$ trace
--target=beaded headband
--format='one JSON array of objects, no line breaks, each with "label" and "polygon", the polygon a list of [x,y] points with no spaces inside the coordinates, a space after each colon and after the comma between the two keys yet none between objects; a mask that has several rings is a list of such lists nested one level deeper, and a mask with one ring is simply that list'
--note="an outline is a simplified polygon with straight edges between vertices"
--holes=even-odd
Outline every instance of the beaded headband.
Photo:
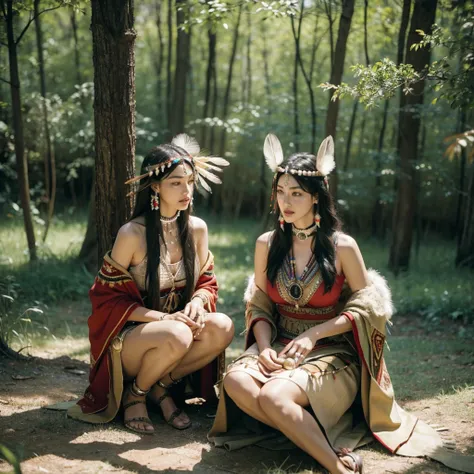
[{"label": "beaded headband", "polygon": [[[146,173],[130,179],[125,182],[125,184],[132,184],[146,177],[158,176],[160,173],[164,173],[166,169],[175,164],[186,162],[190,164],[194,169],[198,185],[210,193],[213,193],[206,180],[210,181],[216,184],[222,184],[221,179],[213,172],[222,172],[222,168],[229,165],[228,161],[220,157],[200,155],[201,151],[198,143],[194,138],[182,133],[173,138],[171,144],[181,148],[188,154],[184,156],[179,156],[157,164],[146,167]],[[149,186],[151,182],[145,185],[136,191],[129,193],[129,195],[139,192]]]},{"label": "beaded headband", "polygon": [[321,177],[326,178],[332,171],[335,167],[334,152],[334,142],[332,136],[325,137],[319,148],[316,158],[316,165],[314,171],[297,170],[287,166],[284,168],[280,166],[284,159],[282,147],[280,142],[276,135],[270,133],[266,137],[263,150],[266,162],[270,169],[275,173],[288,173],[293,175],[315,177]]}]

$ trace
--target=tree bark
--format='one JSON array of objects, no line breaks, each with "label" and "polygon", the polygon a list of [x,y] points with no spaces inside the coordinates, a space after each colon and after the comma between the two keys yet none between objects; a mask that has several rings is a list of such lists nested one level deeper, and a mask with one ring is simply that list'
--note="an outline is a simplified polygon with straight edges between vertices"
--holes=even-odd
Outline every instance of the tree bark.
[{"label": "tree bark", "polygon": [[[231,88],[232,84],[233,71],[237,49],[238,42],[239,36],[239,31],[243,7],[240,5],[239,7],[237,20],[235,26],[231,54],[229,62],[229,67],[223,105],[223,113],[222,120],[225,122],[228,116],[228,111],[230,103]],[[224,156],[225,150],[226,132],[224,127],[222,131],[219,150],[220,156]]]},{"label": "tree bark", "polygon": [[[342,10],[339,25],[334,58],[334,63],[331,74],[330,83],[336,85],[340,85],[342,80],[346,50],[354,9],[355,0],[343,0],[342,5]],[[332,101],[332,91],[330,91],[326,120],[325,136],[331,135],[336,142],[337,123],[339,108],[339,101]],[[337,167],[331,178],[331,192],[335,199],[337,199],[338,182],[337,171]]]},{"label": "tree bark", "polygon": [[99,265],[98,250],[98,237],[96,221],[96,210],[95,187],[95,179],[94,181],[91,192],[89,204],[89,214],[86,234],[80,250],[78,258],[86,267],[91,273],[95,273]]},{"label": "tree bark", "polygon": [[[396,275],[401,270],[406,270],[409,266],[415,211],[417,205],[416,184],[416,173],[415,164],[418,158],[418,145],[420,125],[420,111],[424,98],[424,80],[420,80],[413,88],[413,93],[404,97],[404,106],[400,108],[399,119],[400,169],[399,181],[393,217],[392,234],[392,242],[390,251],[389,266]],[[437,0],[415,0],[406,49],[405,63],[412,64],[416,71],[420,72],[430,63],[430,48],[423,48],[417,51],[411,50],[411,46],[419,41],[417,30],[422,30],[429,35],[436,15]]]},{"label": "tree bark", "polygon": [[43,48],[43,37],[39,7],[40,0],[34,0],[34,19],[36,34],[36,38],[38,58],[38,68],[40,83],[40,90],[42,98],[42,106],[43,122],[45,138],[46,152],[44,158],[45,186],[45,195],[47,208],[43,238],[44,243],[47,237],[54,211],[56,195],[56,172],[55,155],[50,133],[49,116],[46,101],[46,83],[44,59]]},{"label": "tree bark", "polygon": [[357,99],[354,103],[352,112],[351,117],[347,140],[343,169],[345,173],[348,170],[351,146],[354,128],[356,120],[358,105],[359,101],[358,103]]},{"label": "tree bark", "polygon": [[472,163],[467,167],[468,183],[467,194],[464,207],[465,208],[464,215],[464,222],[462,234],[458,245],[455,263],[457,267],[463,267],[474,268],[474,163]]},{"label": "tree bark", "polygon": [[[205,99],[204,101],[202,118],[204,119],[209,116],[209,110],[211,103],[211,95],[212,81],[215,76],[216,62],[216,52],[217,36],[215,31],[211,25],[208,30],[208,60],[206,72]],[[202,141],[204,147],[207,142],[207,125],[204,123],[202,127]]]},{"label": "tree bark", "polygon": [[98,239],[98,261],[109,250],[120,227],[130,217],[133,199],[126,196],[127,190],[124,182],[134,175],[135,142],[135,68],[134,45],[136,34],[134,30],[133,0],[92,0],[92,20],[91,25],[93,44],[95,146],[96,151],[95,174],[96,219]]},{"label": "tree bark", "polygon": [[166,105],[167,127],[168,131],[171,125],[169,120],[171,115],[171,110],[173,94],[172,81],[172,70],[171,68],[172,64],[173,42],[173,0],[168,0],[168,13],[167,17],[168,29],[168,39],[167,62],[167,88]]},{"label": "tree bark", "polygon": [[71,25],[73,33],[74,47],[74,56],[76,72],[76,83],[79,85],[83,83],[81,68],[80,59],[79,47],[78,34],[78,28],[77,24],[76,13],[74,9],[72,9],[70,17],[71,19]]},{"label": "tree bark", "polygon": [[186,14],[184,8],[188,0],[176,0],[177,37],[176,50],[176,62],[174,82],[173,97],[171,113],[168,120],[170,125],[170,139],[177,134],[184,132],[187,84],[187,80],[189,69],[190,59],[191,37],[190,32],[184,31],[181,27],[184,23]]},{"label": "tree bark", "polygon": [[12,112],[12,118],[14,137],[14,147],[15,151],[21,204],[23,212],[23,217],[29,252],[30,262],[37,259],[35,236],[30,206],[30,193],[28,173],[28,163],[24,147],[22,109],[18,63],[17,48],[17,41],[14,36],[14,25],[13,0],[7,0],[5,10],[5,2],[2,0],[1,4],[3,12],[6,10],[5,20],[6,24],[9,59],[10,85]]},{"label": "tree bark", "polygon": [[159,46],[158,58],[154,60],[156,75],[156,80],[157,108],[156,112],[157,124],[159,129],[163,129],[163,123],[165,120],[163,112],[165,108],[163,98],[163,86],[162,75],[164,52],[164,43],[162,27],[162,6],[163,0],[156,0],[155,4],[156,10],[156,23]]}]

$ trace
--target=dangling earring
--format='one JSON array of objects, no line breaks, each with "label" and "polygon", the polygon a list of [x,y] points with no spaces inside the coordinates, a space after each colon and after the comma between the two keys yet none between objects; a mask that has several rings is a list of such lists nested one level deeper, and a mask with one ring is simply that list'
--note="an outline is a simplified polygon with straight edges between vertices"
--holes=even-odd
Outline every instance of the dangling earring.
[{"label": "dangling earring", "polygon": [[282,231],[284,232],[284,226],[285,222],[283,217],[280,211],[279,222],[279,224]]},{"label": "dangling earring", "polygon": [[155,211],[159,210],[159,202],[160,204],[159,197],[159,193],[155,191],[154,194],[151,195],[151,210]]},{"label": "dangling earring", "polygon": [[194,197],[191,198],[190,206],[193,207],[194,203]]},{"label": "dangling earring", "polygon": [[316,212],[314,216],[314,223],[315,223],[317,227],[321,227],[320,226],[321,217],[318,211],[318,203],[317,201],[315,202],[316,208]]}]

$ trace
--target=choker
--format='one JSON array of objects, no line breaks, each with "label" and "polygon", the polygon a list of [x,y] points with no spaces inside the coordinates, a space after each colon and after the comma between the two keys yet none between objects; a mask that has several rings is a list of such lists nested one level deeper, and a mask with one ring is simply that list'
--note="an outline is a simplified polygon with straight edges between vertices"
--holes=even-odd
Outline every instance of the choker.
[{"label": "choker", "polygon": [[178,210],[176,214],[174,216],[170,217],[164,217],[162,216],[161,215],[160,220],[163,224],[167,224],[172,223],[176,221],[180,215],[180,211]]},{"label": "choker", "polygon": [[311,236],[315,234],[317,229],[317,224],[315,223],[305,229],[299,229],[293,225],[292,226],[292,234],[297,237],[298,240],[303,241],[307,239]]}]

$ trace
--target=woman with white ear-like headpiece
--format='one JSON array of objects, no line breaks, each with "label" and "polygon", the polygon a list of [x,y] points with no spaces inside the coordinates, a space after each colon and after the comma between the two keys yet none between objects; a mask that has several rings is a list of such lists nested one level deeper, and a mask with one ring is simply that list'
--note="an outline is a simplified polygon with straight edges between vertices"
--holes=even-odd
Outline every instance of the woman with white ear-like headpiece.
[{"label": "woman with white ear-like headpiece", "polygon": [[225,351],[233,336],[233,323],[229,317],[216,311],[218,285],[214,271],[214,258],[208,247],[208,233],[206,223],[201,219],[191,215],[195,188],[200,187],[210,192],[208,181],[219,184],[222,180],[214,173],[230,163],[221,158],[203,155],[195,139],[181,133],[169,143],[156,146],[144,157],[140,176],[127,181],[138,185],[132,192],[137,195],[135,209],[130,220],[120,228],[112,250],[106,254],[101,268],[90,291],[92,313],[88,321],[91,346],[91,363],[90,384],[81,400],[69,412],[70,417],[89,422],[105,423],[112,420],[121,407],[124,412],[124,423],[127,428],[140,434],[153,434],[154,428],[148,415],[146,402],[160,409],[166,422],[176,429],[187,429],[192,421],[177,405],[191,389],[194,396],[215,400],[213,385],[221,378]]},{"label": "woman with white ear-like headpiece", "polygon": [[[329,136],[322,143],[317,154],[295,153],[285,160],[279,139],[270,133],[263,144],[265,158],[274,175],[272,193],[276,218],[274,230],[261,235],[256,242],[254,279],[250,281],[245,297],[246,351],[229,366],[220,389],[220,399],[216,418],[208,438],[217,445],[233,449],[264,440],[268,447],[283,446],[275,438],[279,431],[310,455],[331,473],[362,473],[362,458],[351,451],[375,437],[392,452],[409,456],[429,456],[454,467],[458,460],[445,448],[437,432],[397,405],[383,357],[386,324],[390,319],[392,311],[390,291],[382,277],[372,270],[367,271],[356,240],[341,232],[328,186],[328,176],[335,166],[333,138]],[[234,412],[241,411],[262,423],[247,423],[248,418]],[[461,470],[470,465],[466,460]]]}]

